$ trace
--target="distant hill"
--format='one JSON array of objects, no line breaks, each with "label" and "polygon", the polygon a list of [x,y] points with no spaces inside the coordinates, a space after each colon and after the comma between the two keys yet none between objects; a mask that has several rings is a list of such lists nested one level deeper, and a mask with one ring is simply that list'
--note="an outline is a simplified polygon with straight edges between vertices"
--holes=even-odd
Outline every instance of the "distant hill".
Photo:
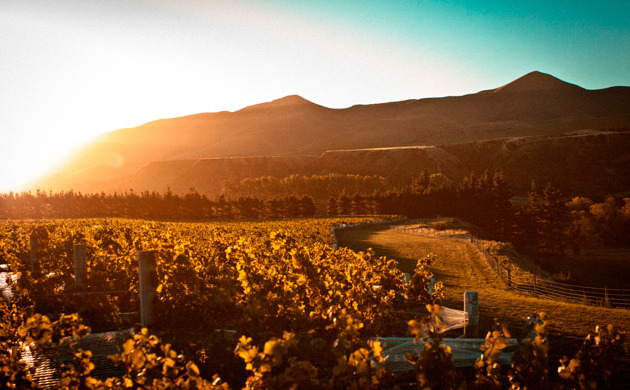
[{"label": "distant hill", "polygon": [[187,192],[192,186],[202,193],[219,194],[224,181],[270,175],[282,177],[292,174],[353,173],[384,175],[394,182],[402,182],[426,169],[456,179],[475,170],[504,168],[507,179],[520,191],[533,179],[557,183],[568,193],[585,193],[630,191],[630,132],[630,87],[615,87],[598,90],[587,90],[540,72],[532,72],[504,86],[465,96],[424,99],[356,106],[344,109],[329,109],[295,95],[229,112],[207,113],[154,121],[138,127],[117,130],[98,136],[54,175],[33,184],[32,188],[89,192],[137,190]]}]

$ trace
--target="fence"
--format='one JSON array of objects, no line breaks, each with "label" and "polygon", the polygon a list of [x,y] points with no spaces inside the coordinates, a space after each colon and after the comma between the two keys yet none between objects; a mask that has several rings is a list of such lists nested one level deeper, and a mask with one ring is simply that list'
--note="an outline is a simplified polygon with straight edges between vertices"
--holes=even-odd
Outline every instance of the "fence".
[{"label": "fence", "polygon": [[[143,327],[147,327],[154,322],[153,306],[156,294],[157,282],[156,260],[154,251],[137,251],[139,278],[139,301],[140,307],[138,313]],[[88,277],[87,270],[87,265],[86,246],[83,244],[74,244],[73,249],[73,256],[75,276],[75,285],[80,289],[86,289]],[[51,294],[47,294],[44,296],[79,296],[102,295],[112,295],[128,297],[132,294],[129,290],[112,290],[108,291],[81,291],[69,293]],[[31,236],[31,263],[32,277],[42,277],[39,264],[39,250],[37,241]],[[7,284],[6,278],[10,278],[16,281],[17,274],[9,272],[4,272],[7,274],[0,285],[0,297],[6,299],[12,299],[12,293]],[[122,315],[128,315],[133,313],[118,313]]]},{"label": "fence", "polygon": [[[464,329],[464,336],[469,337],[478,337],[478,323],[479,321],[477,292],[471,291],[467,291],[464,295],[464,310],[460,310],[443,307],[440,317],[444,322],[444,327],[443,332],[456,329]],[[371,225],[389,225],[405,221],[408,217],[401,217],[390,220],[376,221],[370,221],[359,223],[338,225],[331,227],[331,230],[334,241],[333,246],[336,250],[338,246],[336,232],[340,230],[358,228]],[[431,278],[431,284],[428,291],[431,291],[435,282],[434,278]],[[391,225],[391,229],[399,229],[402,225]],[[410,275],[405,273],[405,282],[410,281]]]},{"label": "fence", "polygon": [[558,282],[540,277],[533,273],[521,274],[513,274],[511,269],[501,264],[498,259],[488,252],[481,241],[469,233],[463,234],[458,230],[447,229],[439,231],[426,226],[410,225],[392,226],[397,231],[403,233],[449,238],[462,239],[469,241],[480,251],[490,268],[505,285],[510,290],[537,296],[546,299],[597,306],[621,308],[630,309],[630,289],[618,289],[584,286]]}]

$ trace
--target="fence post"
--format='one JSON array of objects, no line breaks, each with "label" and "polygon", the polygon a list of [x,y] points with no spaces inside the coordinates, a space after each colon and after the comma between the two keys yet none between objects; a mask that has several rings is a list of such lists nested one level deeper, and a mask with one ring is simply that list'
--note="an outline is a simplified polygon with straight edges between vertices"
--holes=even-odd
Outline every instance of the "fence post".
[{"label": "fence post", "polygon": [[584,289],[583,292],[583,302],[581,302],[585,305],[589,305],[590,303],[589,299],[588,299],[586,294]]},{"label": "fence post", "polygon": [[475,291],[466,291],[464,294],[464,310],[467,315],[468,319],[468,323],[464,329],[464,336],[468,338],[477,338],[478,336],[479,315],[478,306],[478,293]]},{"label": "fence post", "polygon": [[156,297],[157,279],[157,267],[155,253],[154,251],[138,251],[139,280],[140,310],[141,323],[143,328],[146,328],[153,324],[155,319],[154,316],[153,304]]},{"label": "fence post", "polygon": [[507,281],[508,289],[511,289],[512,285],[511,278],[511,269],[508,268],[507,271]]},{"label": "fence post", "polygon": [[534,295],[538,294],[537,293],[537,283],[536,274],[534,274]]},{"label": "fence post", "polygon": [[80,288],[84,288],[87,282],[87,267],[86,244],[74,244],[73,249],[74,268],[75,276],[75,282],[76,286]]},{"label": "fence post", "polygon": [[35,235],[31,233],[30,237],[31,267],[31,273],[34,278],[39,277],[41,273],[41,269],[39,261],[39,243]]}]

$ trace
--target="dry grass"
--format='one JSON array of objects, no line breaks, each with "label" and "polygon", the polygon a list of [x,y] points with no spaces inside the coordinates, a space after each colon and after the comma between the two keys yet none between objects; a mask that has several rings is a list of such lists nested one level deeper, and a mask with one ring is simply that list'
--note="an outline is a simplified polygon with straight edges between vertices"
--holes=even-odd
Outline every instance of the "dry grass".
[{"label": "dry grass", "polygon": [[579,345],[581,340],[598,325],[613,324],[620,327],[627,327],[630,323],[630,310],[610,309],[545,300],[506,290],[505,286],[498,280],[489,268],[476,248],[464,240],[439,238],[394,232],[386,226],[370,226],[365,228],[343,231],[338,234],[339,244],[357,250],[374,249],[377,254],[398,260],[400,269],[406,272],[412,272],[417,260],[429,253],[436,253],[438,260],[432,268],[437,280],[444,282],[446,293],[445,307],[459,308],[463,306],[463,295],[465,291],[472,290],[479,292],[480,334],[490,329],[493,319],[497,318],[508,325],[517,336],[521,333],[529,315],[540,312],[546,312],[550,321],[551,343],[555,340],[557,353],[572,353]]}]

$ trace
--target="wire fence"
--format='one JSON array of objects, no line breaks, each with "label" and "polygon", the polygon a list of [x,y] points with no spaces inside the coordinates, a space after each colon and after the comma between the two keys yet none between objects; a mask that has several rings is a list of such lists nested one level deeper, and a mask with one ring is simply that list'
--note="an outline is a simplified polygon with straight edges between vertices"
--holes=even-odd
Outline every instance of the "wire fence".
[{"label": "wire fence", "polygon": [[630,309],[630,289],[617,289],[577,285],[559,282],[542,277],[533,273],[525,272],[514,273],[510,267],[503,264],[485,248],[483,241],[463,230],[451,229],[437,230],[428,226],[418,225],[399,225],[391,227],[396,231],[403,233],[466,240],[476,247],[482,255],[489,267],[506,286],[511,290],[547,299],[602,307]]}]

